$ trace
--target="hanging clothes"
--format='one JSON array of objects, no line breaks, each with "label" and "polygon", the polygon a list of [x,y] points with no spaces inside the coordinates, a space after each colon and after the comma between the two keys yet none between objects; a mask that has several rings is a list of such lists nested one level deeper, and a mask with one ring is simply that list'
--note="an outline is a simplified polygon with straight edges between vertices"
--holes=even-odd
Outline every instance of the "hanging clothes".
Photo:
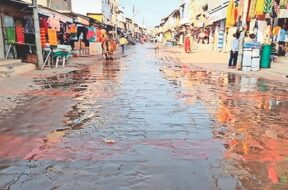
[{"label": "hanging clothes", "polygon": [[249,19],[251,19],[255,18],[256,14],[255,16],[255,12],[257,0],[251,0],[250,2],[249,15]]},{"label": "hanging clothes", "polygon": [[61,29],[60,24],[60,20],[54,16],[50,17],[49,17],[47,21],[50,28],[57,31],[58,32],[60,32]]},{"label": "hanging clothes", "polygon": [[16,37],[15,28],[13,27],[7,27],[6,30],[7,40],[8,44],[15,44],[16,42]]},{"label": "hanging clothes", "polygon": [[17,43],[22,44],[26,43],[25,42],[24,29],[25,28],[21,25],[16,25],[16,35]]},{"label": "hanging clothes", "polygon": [[280,4],[279,2],[280,8],[284,9],[288,9],[288,0],[280,0]]},{"label": "hanging clothes", "polygon": [[69,27],[71,35],[72,34],[76,34],[77,32],[77,26],[75,24],[71,24]]},{"label": "hanging clothes", "polygon": [[46,35],[46,29],[44,28],[40,28],[40,33],[41,43],[42,47],[45,47],[46,42],[47,44]]},{"label": "hanging clothes", "polygon": [[235,26],[236,22],[235,21],[235,4],[234,0],[230,0],[229,5],[228,3],[226,22],[226,28],[229,28]]},{"label": "hanging clothes", "polygon": [[28,34],[35,34],[34,23],[32,18],[28,18],[26,21],[25,25],[24,29],[25,27],[25,33]]},{"label": "hanging clothes", "polygon": [[45,30],[45,32],[48,33],[48,26],[47,19],[44,17],[40,17],[40,22],[39,20],[40,24],[40,28],[46,29]]},{"label": "hanging clothes", "polygon": [[261,43],[264,43],[265,36],[265,32],[267,27],[267,22],[265,21],[257,21],[258,30],[257,33],[257,41]]},{"label": "hanging clothes", "polygon": [[276,26],[275,28],[274,26],[273,32],[272,32],[274,36],[277,36],[279,33],[281,29],[281,27],[280,26]]},{"label": "hanging clothes", "polygon": [[48,39],[50,46],[57,46],[58,44],[57,38],[57,34],[56,30],[50,29],[48,29]]},{"label": "hanging clothes", "polygon": [[265,0],[257,0],[256,3],[255,14],[256,16],[260,16],[264,14],[264,12]]},{"label": "hanging clothes", "polygon": [[91,26],[87,27],[88,31],[87,32],[87,40],[89,40],[89,42],[96,42],[96,31],[95,27]]},{"label": "hanging clothes", "polygon": [[273,1],[274,0],[265,0],[264,11],[264,13],[268,13],[271,14],[272,13]]}]

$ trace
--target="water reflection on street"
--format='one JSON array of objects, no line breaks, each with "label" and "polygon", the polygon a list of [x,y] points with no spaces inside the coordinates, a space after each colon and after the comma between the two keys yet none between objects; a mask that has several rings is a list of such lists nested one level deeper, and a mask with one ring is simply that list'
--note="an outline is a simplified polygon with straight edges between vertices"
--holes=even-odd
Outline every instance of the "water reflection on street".
[{"label": "water reflection on street", "polygon": [[0,189],[162,189],[232,189],[267,190],[288,188],[288,106],[287,85],[275,82],[226,73],[205,71],[199,68],[160,58],[154,55],[154,50],[146,46],[137,46],[134,53],[111,62],[98,62],[81,70],[48,78],[37,78],[34,83],[42,88],[28,92],[22,97],[30,100],[23,103],[16,110],[12,110],[8,117],[0,121],[1,128],[0,149]]}]

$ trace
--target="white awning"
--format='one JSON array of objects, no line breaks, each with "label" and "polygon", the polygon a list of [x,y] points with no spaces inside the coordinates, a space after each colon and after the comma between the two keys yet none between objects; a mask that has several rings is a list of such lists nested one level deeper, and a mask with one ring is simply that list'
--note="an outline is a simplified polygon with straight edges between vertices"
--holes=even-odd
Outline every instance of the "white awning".
[{"label": "white awning", "polygon": [[50,9],[39,6],[38,9],[39,14],[44,15],[50,17],[54,16],[62,22],[67,23],[65,22],[73,23],[73,18],[72,18],[68,16],[63,14],[56,11],[54,11]]}]

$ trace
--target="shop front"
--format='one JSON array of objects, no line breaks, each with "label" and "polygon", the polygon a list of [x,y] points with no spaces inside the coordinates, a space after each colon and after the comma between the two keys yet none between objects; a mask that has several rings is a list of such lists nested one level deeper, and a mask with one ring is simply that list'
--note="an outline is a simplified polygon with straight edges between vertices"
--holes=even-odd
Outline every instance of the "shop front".
[{"label": "shop front", "polygon": [[0,28],[1,36],[0,34],[1,45],[0,49],[2,58],[12,58],[14,59],[19,58],[25,61],[29,55],[32,54],[35,49],[35,34],[33,20],[32,16],[33,14],[32,9],[28,6],[29,4],[21,2],[17,2],[3,1],[0,8]]},{"label": "shop front", "polygon": [[228,2],[227,0],[223,1],[224,0],[208,0],[208,24],[206,24],[210,26],[210,40],[212,44],[213,44],[211,49],[217,51],[225,51],[227,42],[226,41],[227,36],[226,23],[227,10]]}]

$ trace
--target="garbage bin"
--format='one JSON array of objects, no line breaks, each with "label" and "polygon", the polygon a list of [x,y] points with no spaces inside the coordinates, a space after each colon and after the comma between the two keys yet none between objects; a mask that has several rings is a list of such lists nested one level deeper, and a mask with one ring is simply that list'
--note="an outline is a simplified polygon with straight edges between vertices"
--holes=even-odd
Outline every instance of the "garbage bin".
[{"label": "garbage bin", "polygon": [[262,49],[261,57],[260,66],[262,68],[270,68],[271,66],[271,62],[272,46],[270,45],[264,45]]}]

